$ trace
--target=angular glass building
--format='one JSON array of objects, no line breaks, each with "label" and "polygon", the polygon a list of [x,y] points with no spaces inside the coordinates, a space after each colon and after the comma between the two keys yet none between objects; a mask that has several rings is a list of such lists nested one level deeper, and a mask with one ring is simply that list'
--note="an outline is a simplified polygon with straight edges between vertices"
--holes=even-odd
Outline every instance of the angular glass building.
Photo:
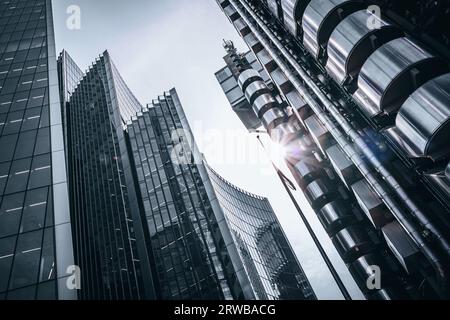
[{"label": "angular glass building", "polygon": [[[127,87],[111,60],[108,52],[104,52],[90,68],[76,86],[65,106],[67,129],[67,144],[69,168],[70,195],[74,238],[75,262],[82,269],[81,276],[82,288],[79,292],[80,299],[90,299],[113,300],[154,298],[154,292],[149,257],[142,229],[141,213],[138,204],[135,187],[123,126],[126,120],[142,107]],[[70,78],[63,81],[63,87],[71,88],[78,77],[78,69],[73,67],[73,62],[63,52],[60,70],[64,70],[62,78]]]},{"label": "angular glass building", "polygon": [[257,298],[261,300],[312,300],[317,298],[296,257],[267,198],[260,197],[243,190],[233,185],[218,174],[209,166],[205,164],[216,196],[232,234],[236,246]]},{"label": "angular glass building", "polygon": [[148,237],[154,256],[157,273],[155,283],[161,299],[315,299],[315,295],[288,242],[267,199],[252,195],[234,186],[222,178],[209,167],[198,149],[176,91],[173,89],[161,96],[136,115],[127,125],[127,132],[141,198],[149,232]]},{"label": "angular glass building", "polygon": [[[286,149],[288,167],[361,290],[368,299],[408,299],[448,298],[450,294],[450,177],[449,172],[450,150],[448,139],[450,127],[449,51],[441,44],[449,42],[448,28],[442,28],[448,20],[437,3],[432,1],[412,1],[398,3],[388,0],[377,1],[378,6],[371,6],[373,1],[357,0],[216,0],[218,4],[265,70],[261,72],[249,58],[249,54],[240,54],[231,42],[226,43],[225,67],[216,76],[229,99],[229,85],[234,86],[233,95],[248,101],[240,116],[248,130],[259,125],[266,129],[273,141]],[[381,286],[366,285],[376,270],[380,270]],[[230,101],[236,111],[235,101]]]},{"label": "angular glass building", "polygon": [[0,205],[0,299],[76,299],[76,291],[67,286],[69,273],[74,264],[66,172],[66,161],[63,136],[62,118],[60,105],[51,0],[11,0],[0,2]]},{"label": "angular glass building", "polygon": [[157,271],[156,282],[160,299],[255,299],[249,287],[248,280],[243,272],[234,247],[230,241],[229,231],[220,227],[214,214],[199,167],[192,160],[193,155],[189,149],[179,149],[182,139],[190,139],[189,130],[185,131],[186,118],[175,90],[174,89],[155,100],[127,124],[127,132],[136,171],[136,176],[148,229],[148,243],[153,252]]}]

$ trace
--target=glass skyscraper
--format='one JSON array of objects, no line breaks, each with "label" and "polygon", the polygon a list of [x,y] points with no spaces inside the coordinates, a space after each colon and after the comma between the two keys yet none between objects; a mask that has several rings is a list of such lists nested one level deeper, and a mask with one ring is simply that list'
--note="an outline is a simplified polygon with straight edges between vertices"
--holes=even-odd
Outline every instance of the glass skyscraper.
[{"label": "glass skyscraper", "polygon": [[314,293],[289,244],[267,199],[253,195],[234,186],[221,177],[207,165],[195,142],[176,90],[172,90],[159,97],[129,121],[127,131],[144,210],[157,271],[155,283],[162,299],[315,299]]},{"label": "glass skyscraper", "polygon": [[271,299],[312,300],[316,298],[314,292],[297,259],[267,198],[260,197],[243,190],[233,185],[215,172],[210,166],[206,165],[207,170],[212,183],[215,194],[225,216],[233,237],[257,298],[263,300]]},{"label": "glass skyscraper", "polygon": [[66,173],[66,160],[63,139],[62,117],[60,105],[51,0],[12,0],[0,2],[0,202],[0,299],[76,299],[76,292],[66,285],[69,267],[74,265]]},{"label": "glass skyscraper", "polygon": [[[67,122],[67,145],[69,160],[70,196],[73,220],[75,260],[82,270],[81,279],[84,287],[80,291],[80,299],[137,299],[150,298],[154,295],[148,254],[142,230],[142,224],[123,127],[125,120],[142,107],[127,87],[111,60],[108,52],[104,52],[89,69],[75,88],[66,106]],[[78,69],[67,63],[59,69],[65,71],[65,76],[74,79]]]}]

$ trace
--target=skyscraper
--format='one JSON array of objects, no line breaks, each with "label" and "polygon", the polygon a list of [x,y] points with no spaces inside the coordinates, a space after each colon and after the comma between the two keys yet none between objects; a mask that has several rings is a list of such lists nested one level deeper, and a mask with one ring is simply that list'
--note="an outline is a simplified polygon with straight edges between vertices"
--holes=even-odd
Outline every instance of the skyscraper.
[{"label": "skyscraper", "polygon": [[[67,146],[69,161],[70,200],[72,213],[75,255],[75,262],[81,269],[82,288],[79,293],[81,299],[142,299],[155,297],[149,255],[145,242],[139,206],[123,128],[125,121],[142,108],[138,101],[127,87],[110,58],[108,52],[104,52],[88,70],[77,85],[68,87],[74,89],[66,106]],[[64,85],[78,77],[72,73],[79,69],[73,67],[73,59],[60,59],[60,71],[64,71]]]},{"label": "skyscraper", "polygon": [[149,242],[153,251],[157,272],[155,282],[162,299],[314,299],[315,295],[286,238],[267,199],[253,195],[234,186],[221,177],[207,165],[195,142],[176,90],[172,89],[154,101],[129,121],[127,131],[138,182],[149,233]]},{"label": "skyscraper", "polygon": [[256,296],[260,300],[276,299],[285,300],[311,300],[316,299],[314,292],[297,259],[267,198],[255,195],[241,189],[226,180],[205,163],[206,168],[216,196],[232,234],[234,241],[244,265]]},{"label": "skyscraper", "polygon": [[76,291],[67,286],[67,273],[74,264],[66,174],[66,160],[63,139],[62,117],[60,105],[51,0],[12,0],[0,3],[0,198],[0,299],[76,299]]},{"label": "skyscraper", "polygon": [[[242,0],[217,0],[218,4],[269,75],[276,88],[268,86],[267,78],[249,63],[247,56],[238,52],[231,42],[227,43],[226,67],[216,75],[225,92],[227,86],[221,77],[226,74],[232,83],[237,83],[241,90],[234,93],[238,97],[245,97],[248,105],[239,108],[249,113],[245,117],[253,119],[258,118],[274,142],[286,148],[288,165],[292,173],[360,288],[369,299],[449,297],[449,259],[450,255],[448,214],[450,201],[448,167],[450,148],[445,141],[450,129],[450,95],[448,83],[448,52],[440,43],[448,43],[449,35],[438,26],[445,24],[444,18],[431,9],[436,5],[426,1],[411,1],[407,4],[395,5],[388,1],[378,1],[381,7],[371,6],[372,2],[345,0],[268,0],[264,1]],[[426,23],[415,12],[426,12],[434,17]],[[374,275],[381,279],[381,286],[367,285]],[[250,130],[256,125],[243,122]],[[409,16],[404,21],[399,16]]]}]

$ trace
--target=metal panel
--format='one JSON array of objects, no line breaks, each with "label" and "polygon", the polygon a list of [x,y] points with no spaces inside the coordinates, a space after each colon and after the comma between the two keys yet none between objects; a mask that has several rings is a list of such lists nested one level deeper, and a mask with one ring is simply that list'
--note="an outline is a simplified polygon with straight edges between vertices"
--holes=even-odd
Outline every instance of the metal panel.
[{"label": "metal panel", "polygon": [[251,31],[249,27],[244,21],[241,17],[238,19],[233,23],[238,32],[242,35],[240,36],[244,36],[250,33]]},{"label": "metal panel", "polygon": [[355,221],[355,217],[352,212],[350,208],[348,207],[342,202],[338,200],[327,204],[319,211],[318,217],[325,229],[329,235],[334,235],[345,226]]},{"label": "metal panel", "polygon": [[332,240],[337,250],[345,262],[348,263],[358,258],[366,253],[373,248],[373,244],[368,235],[367,232],[362,229],[356,225],[352,225],[340,231],[334,236]]},{"label": "metal panel", "polygon": [[280,68],[276,68],[275,70],[270,73],[271,76],[273,80],[278,86],[279,87],[281,92],[283,93],[287,93],[288,92],[292,89],[292,85],[290,81],[288,80],[286,76]]},{"label": "metal panel", "polygon": [[[402,34],[397,28],[365,9],[356,12],[350,15],[339,24],[331,34],[327,49],[328,57],[326,68],[329,74],[338,82],[342,84],[349,76],[354,77],[358,74],[367,58],[378,48],[385,43],[401,36]],[[375,28],[367,23],[372,20],[380,26]]]},{"label": "metal panel", "polygon": [[417,267],[419,251],[417,247],[411,240],[399,223],[395,221],[382,228],[383,234],[388,245],[402,266],[404,267],[407,272],[411,272],[415,271]]},{"label": "metal panel", "polygon": [[305,190],[305,194],[313,207],[318,209],[323,207],[326,204],[334,200],[335,196],[335,190],[333,186],[328,179],[324,178],[323,179],[319,179],[312,182],[307,186]]},{"label": "metal panel", "polygon": [[299,160],[310,154],[314,148],[314,143],[310,137],[309,135],[303,135],[303,136],[296,139],[290,143],[285,147],[286,151],[286,157],[291,161],[295,164],[295,160]]},{"label": "metal panel", "polygon": [[253,69],[248,69],[244,71],[239,75],[238,80],[239,87],[241,87],[242,91],[245,91],[248,85],[252,82],[257,80],[262,81],[263,81],[262,77],[260,76],[259,72]]},{"label": "metal panel", "polygon": [[281,5],[283,10],[284,18],[284,24],[288,31],[294,35],[294,36],[298,36],[300,31],[299,26],[301,23],[302,17],[307,5],[310,0],[281,0]]},{"label": "metal panel", "polygon": [[310,156],[308,157],[304,157],[299,161],[295,164],[294,168],[295,170],[295,174],[303,187],[305,187],[312,182],[317,179],[324,176],[325,174],[323,170],[323,165],[318,162],[316,158]]},{"label": "metal panel", "polygon": [[229,5],[228,6],[224,8],[224,13],[228,16],[231,21],[233,21],[239,18],[240,16],[239,14],[234,7],[235,6]]},{"label": "metal panel", "polygon": [[384,112],[389,113],[396,111],[408,96],[414,89],[413,84],[413,77],[408,72],[414,68],[430,68],[433,64],[435,58],[429,53],[407,38],[403,37],[398,39],[393,40],[382,46],[371,55],[364,64],[359,75],[358,85],[358,89],[354,96],[360,107],[367,115],[372,117]]},{"label": "metal panel", "polygon": [[401,108],[396,120],[396,126],[399,133],[405,143],[409,146],[408,150],[411,157],[431,157],[437,159],[450,155],[450,145],[449,141],[450,133],[450,74],[446,74],[428,82],[413,93]]},{"label": "metal panel", "polygon": [[349,189],[350,185],[357,181],[360,176],[359,172],[356,167],[351,160],[347,157],[343,151],[338,145],[334,145],[326,150],[326,153],[335,171],[347,187]]},{"label": "metal panel", "polygon": [[253,104],[253,109],[254,111],[258,116],[260,119],[264,113],[268,110],[278,105],[276,101],[271,94],[262,94],[256,98]]},{"label": "metal panel", "polygon": [[326,127],[322,124],[317,115],[314,115],[305,120],[305,125],[311,134],[311,135],[317,146],[321,149],[322,153],[325,153],[325,148],[327,148],[330,144],[330,134]]},{"label": "metal panel", "polygon": [[292,90],[286,94],[286,98],[289,103],[292,107],[296,109],[299,114],[301,119],[304,120],[306,119],[313,114],[311,109],[310,109],[308,105],[300,95],[297,90]]},{"label": "metal panel", "polygon": [[278,9],[278,7],[277,0],[267,0],[267,7],[268,7],[270,12],[272,12],[272,13],[275,17],[279,18]]},{"label": "metal panel", "polygon": [[248,46],[253,52],[257,53],[263,49],[263,47],[262,45],[253,33],[249,33],[248,35],[244,36],[244,40]]},{"label": "metal panel", "polygon": [[311,0],[304,13],[302,24],[304,34],[303,37],[303,42],[306,47],[317,59],[320,55],[321,48],[325,49],[330,36],[333,30],[343,18],[355,11],[363,8],[363,4],[355,0]]},{"label": "metal panel", "polygon": [[392,221],[392,217],[382,201],[377,195],[371,188],[367,181],[363,179],[352,185],[351,187],[360,206],[363,210],[366,215],[375,227],[379,229],[386,225],[390,221]]},{"label": "metal panel", "polygon": [[263,81],[256,81],[254,82],[253,82],[246,88],[245,95],[250,104],[254,104],[253,103],[258,96],[266,93],[270,93],[270,91],[267,86]]},{"label": "metal panel", "polygon": [[277,66],[274,60],[264,48],[263,50],[262,50],[256,54],[258,59],[263,66],[269,73],[273,71]]},{"label": "metal panel", "polygon": [[275,107],[270,109],[262,115],[261,121],[266,129],[270,133],[271,129],[272,129],[280,123],[284,122],[286,118],[286,116],[284,112],[280,109]]},{"label": "metal panel", "polygon": [[284,122],[278,125],[273,129],[272,129],[270,133],[272,141],[282,146],[283,146],[290,142],[301,134],[303,130],[300,124],[296,118],[292,118],[288,121]]}]

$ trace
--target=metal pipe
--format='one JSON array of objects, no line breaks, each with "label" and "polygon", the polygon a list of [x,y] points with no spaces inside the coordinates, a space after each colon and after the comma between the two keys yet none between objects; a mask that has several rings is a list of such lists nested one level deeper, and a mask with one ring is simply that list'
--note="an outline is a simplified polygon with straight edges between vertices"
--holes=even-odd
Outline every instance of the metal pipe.
[{"label": "metal pipe", "polygon": [[361,150],[371,163],[410,210],[412,215],[426,228],[433,233],[446,254],[450,257],[450,246],[448,242],[427,217],[423,214],[388,170],[378,159],[358,133],[339,112],[333,104],[323,93],[286,49],[278,39],[253,11],[244,0],[230,0],[230,2],[241,16],[255,35],[286,75],[293,85],[330,132],[334,138],[387,206],[411,238],[417,245],[433,266],[436,272],[442,280],[441,284],[447,287],[448,277],[448,271],[434,251],[423,237],[420,231],[403,211],[382,184],[380,180],[374,176],[370,168],[362,159],[355,148],[341,132],[288,66],[252,22],[245,13],[238,5],[238,1],[242,4],[256,22],[302,79],[320,100],[326,109],[338,123],[339,125]]}]

